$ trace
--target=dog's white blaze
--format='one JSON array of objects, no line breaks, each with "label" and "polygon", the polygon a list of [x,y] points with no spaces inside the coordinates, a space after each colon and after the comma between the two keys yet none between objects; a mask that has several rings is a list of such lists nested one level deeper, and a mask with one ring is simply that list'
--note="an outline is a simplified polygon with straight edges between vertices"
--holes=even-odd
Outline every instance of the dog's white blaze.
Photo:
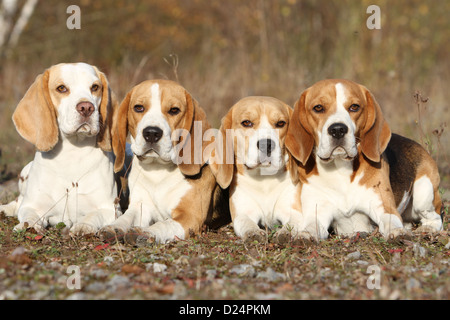
[{"label": "dog's white blaze", "polygon": [[154,113],[158,112],[161,113],[161,96],[159,88],[159,85],[156,83],[151,86],[151,108],[150,112]]},{"label": "dog's white blaze", "polygon": [[341,122],[348,126],[349,132],[353,134],[355,131],[355,125],[352,120],[347,109],[346,110],[347,97],[343,83],[338,83],[335,85],[336,95],[336,110],[335,114],[331,115],[325,126],[326,130],[330,124]]},{"label": "dog's white blaze", "polygon": [[[260,123],[258,129],[252,131],[252,135],[248,138],[249,142],[248,151],[246,156],[245,163],[247,166],[252,167],[256,166],[258,162],[259,152],[259,148],[258,150],[257,144],[260,139],[270,138],[270,130],[271,128],[266,115],[262,115],[260,119]],[[242,141],[243,145],[246,142]]]},{"label": "dog's white blaze", "polygon": [[345,109],[344,105],[347,99],[345,93],[344,87],[341,83],[337,83],[335,86],[336,92],[337,111],[338,112],[343,111],[341,110],[345,111]]},{"label": "dog's white blaze", "polygon": [[163,117],[162,112],[161,99],[161,95],[160,91],[159,84],[156,83],[151,86],[150,91],[151,96],[150,103],[150,109],[144,116],[142,120],[139,124],[140,126],[142,122],[142,129],[148,126],[157,126],[164,130],[162,123],[167,122]]},{"label": "dog's white blaze", "polygon": [[271,126],[267,117],[264,113],[261,117],[260,124],[259,128],[261,129],[265,129],[268,130],[272,129],[272,126]]}]

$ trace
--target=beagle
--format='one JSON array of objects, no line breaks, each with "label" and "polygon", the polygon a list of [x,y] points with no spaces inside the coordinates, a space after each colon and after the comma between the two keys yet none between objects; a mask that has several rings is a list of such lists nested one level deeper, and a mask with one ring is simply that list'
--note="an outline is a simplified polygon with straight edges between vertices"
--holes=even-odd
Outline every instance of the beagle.
[{"label": "beagle", "polygon": [[214,199],[219,198],[220,192],[210,168],[206,162],[208,158],[203,156],[205,148],[212,142],[203,142],[203,134],[210,128],[204,111],[186,90],[175,82],[163,80],[149,80],[141,83],[130,90],[123,101],[114,117],[112,134],[113,150],[116,156],[115,167],[116,173],[123,167],[127,151],[127,136],[131,142],[132,163],[128,178],[130,203],[125,213],[110,225],[101,230],[101,235],[104,240],[113,242],[117,238],[122,238],[129,243],[151,240],[162,243],[178,239],[188,238],[191,232],[197,233],[201,231],[204,225],[213,226],[218,220],[213,217],[215,203]]},{"label": "beagle", "polygon": [[416,143],[396,135],[391,135],[391,131],[384,118],[380,107],[368,89],[356,83],[345,80],[322,80],[304,91],[296,104],[286,138],[286,146],[298,162],[298,171],[292,171],[294,180],[300,180],[301,196],[301,210],[303,217],[302,232],[315,238],[326,238],[331,225],[337,233],[350,234],[359,231],[371,232],[372,223],[378,225],[380,233],[387,237],[407,234],[402,221],[402,213],[436,230],[442,229],[442,222],[439,215],[441,203],[438,191],[439,177],[436,165],[429,155]]},{"label": "beagle", "polygon": [[223,119],[216,144],[215,153],[211,167],[220,186],[225,189],[229,187],[229,203],[232,220],[235,233],[245,241],[265,241],[268,234],[258,226],[270,228],[277,224],[284,225],[275,235],[276,242],[284,242],[295,236],[300,224],[300,197],[298,189],[291,179],[288,170],[289,157],[286,151],[284,143],[292,110],[289,106],[277,99],[270,97],[257,97],[253,96],[241,99],[231,108]]},{"label": "beagle", "polygon": [[22,169],[19,183],[20,195],[17,200],[7,205],[0,207],[0,211],[5,211],[7,215],[16,215],[20,222],[14,229],[19,230],[31,227],[42,233],[45,228],[62,222],[75,234],[85,234],[94,233],[100,228],[113,222],[118,212],[115,203],[117,192],[113,168],[113,158],[110,133],[114,108],[117,104],[108,84],[106,76],[95,67],[84,63],[54,65],[37,77],[18,105],[13,115],[13,121],[18,132],[26,140],[34,144],[37,150],[33,161]]}]

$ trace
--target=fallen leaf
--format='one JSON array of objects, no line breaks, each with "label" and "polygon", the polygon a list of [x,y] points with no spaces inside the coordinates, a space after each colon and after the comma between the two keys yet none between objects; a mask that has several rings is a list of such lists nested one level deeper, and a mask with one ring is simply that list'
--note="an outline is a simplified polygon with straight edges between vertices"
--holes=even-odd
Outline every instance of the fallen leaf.
[{"label": "fallen leaf", "polygon": [[37,235],[33,237],[31,236],[26,236],[26,238],[30,240],[37,241],[41,240],[43,237],[42,235]]},{"label": "fallen leaf", "polygon": [[135,274],[137,275],[143,273],[145,270],[142,268],[136,265],[125,264],[122,268],[122,272],[128,274]]},{"label": "fallen leaf", "polygon": [[94,248],[95,251],[103,250],[109,247],[110,244],[108,243],[103,244],[99,245]]},{"label": "fallen leaf", "polygon": [[392,254],[393,253],[403,252],[405,250],[401,249],[388,249],[388,252]]},{"label": "fallen leaf", "polygon": [[294,288],[292,284],[288,283],[284,283],[286,284],[283,284],[277,287],[275,290],[276,293],[281,293],[286,292],[293,291]]},{"label": "fallen leaf", "polygon": [[156,288],[156,291],[161,294],[173,294],[175,286],[175,284],[174,283],[170,283],[158,288]]},{"label": "fallen leaf", "polygon": [[32,261],[28,256],[28,255],[24,253],[22,254],[9,255],[8,260],[9,261],[16,264],[25,265],[31,265]]}]

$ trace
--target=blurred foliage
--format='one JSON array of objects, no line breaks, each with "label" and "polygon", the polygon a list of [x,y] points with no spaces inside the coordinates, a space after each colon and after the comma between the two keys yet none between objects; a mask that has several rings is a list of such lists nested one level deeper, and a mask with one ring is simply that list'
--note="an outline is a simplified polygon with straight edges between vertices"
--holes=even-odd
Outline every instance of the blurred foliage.
[{"label": "blurred foliage", "polygon": [[[209,66],[204,62],[216,55],[227,54],[245,58],[247,63],[255,65],[263,77],[274,68],[281,71],[282,67],[272,63],[295,62],[302,68],[307,67],[311,72],[331,67],[333,73],[345,72],[339,69],[344,59],[354,60],[355,75],[363,77],[368,64],[381,75],[411,68],[425,76],[441,61],[446,61],[450,43],[450,1],[438,0],[359,1],[353,0],[330,1],[326,0],[230,0],[224,1],[212,0],[146,0],[95,0],[67,1],[46,0],[40,2],[12,58],[29,63],[37,61],[46,66],[57,61],[88,60],[104,68],[113,68],[128,59],[139,62],[145,55],[150,57],[149,63],[161,63],[161,58],[175,52],[182,62],[193,63],[201,69]],[[67,30],[66,25],[68,4],[77,4],[81,7],[82,30]],[[370,30],[366,29],[367,8],[371,3],[381,7],[382,30]]]},{"label": "blurred foliage", "polygon": [[[178,79],[200,101],[215,127],[234,102],[246,95],[273,95],[292,105],[306,87],[323,78],[348,78],[364,84],[375,94],[395,131],[417,138],[416,111],[412,97],[416,89],[431,97],[423,125],[429,133],[449,117],[448,94],[450,38],[450,1],[446,0],[228,0],[83,0],[75,1],[40,0],[18,44],[0,63],[0,108],[7,104],[8,119],[14,107],[36,75],[54,63],[83,61],[96,65],[108,75],[113,88],[121,99],[132,86],[147,78],[164,78]],[[81,7],[81,30],[68,30],[65,23],[69,16],[65,11],[72,3]],[[374,4],[381,8],[381,30],[370,30],[366,27],[367,7]],[[171,66],[171,53],[179,58],[178,70]],[[445,132],[439,142],[445,146],[449,135]],[[11,82],[11,78],[19,79],[19,84]]]}]

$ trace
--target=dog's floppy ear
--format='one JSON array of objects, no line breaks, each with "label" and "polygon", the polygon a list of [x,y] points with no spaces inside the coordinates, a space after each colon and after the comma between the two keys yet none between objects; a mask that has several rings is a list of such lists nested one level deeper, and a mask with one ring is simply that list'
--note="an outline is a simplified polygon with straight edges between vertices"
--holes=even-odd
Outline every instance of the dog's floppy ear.
[{"label": "dog's floppy ear", "polygon": [[214,157],[212,157],[210,164],[211,169],[213,173],[216,178],[217,183],[225,190],[231,183],[233,178],[234,172],[234,160],[233,135],[227,136],[227,130],[231,130],[232,124],[232,109],[227,113],[227,114],[222,120],[221,126],[219,132],[219,136],[215,139]]},{"label": "dog's floppy ear", "polygon": [[115,111],[113,117],[113,122],[111,131],[112,141],[112,149],[115,155],[114,170],[115,172],[119,172],[122,168],[124,164],[126,153],[126,141],[128,133],[128,112],[132,91],[132,89],[126,96],[120,105]]},{"label": "dog's floppy ear", "polygon": [[312,152],[314,145],[314,138],[312,132],[312,130],[306,120],[306,108],[305,103],[307,91],[304,91],[294,107],[294,110],[290,119],[289,126],[285,141],[286,147],[293,157],[299,161],[303,165],[305,165]]},{"label": "dog's floppy ear", "polygon": [[[177,147],[179,151],[179,155],[182,160],[178,165],[179,168],[184,175],[191,176],[198,174],[206,161],[203,156],[203,151],[210,142],[203,142],[203,133],[210,128],[206,115],[203,109],[199,106],[197,101],[185,90],[186,104],[186,110],[183,122],[181,124],[182,134],[186,132],[187,136],[182,136],[180,143]],[[185,152],[191,153],[185,156]]]},{"label": "dog's floppy ear", "polygon": [[370,160],[374,162],[379,162],[381,158],[381,155],[385,150],[391,138],[391,131],[388,124],[384,119],[381,108],[369,90],[364,87],[361,88],[365,93],[367,104],[366,111],[367,113],[366,122],[360,134],[362,153]]},{"label": "dog's floppy ear", "polygon": [[118,102],[115,96],[110,87],[105,74],[101,72],[94,66],[96,72],[101,81],[102,85],[102,97],[101,104],[99,110],[101,117],[101,121],[100,125],[101,129],[97,137],[97,143],[100,148],[105,151],[112,151],[111,138],[111,133],[113,114],[118,105]]},{"label": "dog's floppy ear", "polygon": [[37,150],[44,152],[51,150],[56,144],[59,138],[59,131],[56,118],[57,116],[55,108],[51,100],[49,90],[49,72],[48,68],[44,73],[36,77],[35,81],[28,90],[17,106],[12,118],[16,128],[19,133],[23,138],[36,146]]}]

